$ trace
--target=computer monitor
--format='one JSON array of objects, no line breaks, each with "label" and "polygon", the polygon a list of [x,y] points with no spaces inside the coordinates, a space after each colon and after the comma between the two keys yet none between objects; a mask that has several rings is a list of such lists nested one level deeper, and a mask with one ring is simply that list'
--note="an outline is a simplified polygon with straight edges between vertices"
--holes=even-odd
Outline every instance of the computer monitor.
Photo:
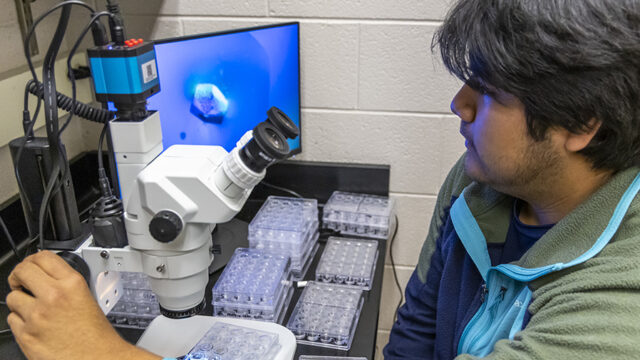
[{"label": "computer monitor", "polygon": [[[162,125],[163,145],[165,149],[174,144],[205,145],[220,145],[230,152],[243,134],[265,119],[267,110],[273,106],[280,107],[300,128],[299,24],[296,22],[197,35],[154,41],[161,91],[148,99],[148,109],[159,111]],[[293,154],[301,152],[301,142],[299,137],[288,141]]]}]

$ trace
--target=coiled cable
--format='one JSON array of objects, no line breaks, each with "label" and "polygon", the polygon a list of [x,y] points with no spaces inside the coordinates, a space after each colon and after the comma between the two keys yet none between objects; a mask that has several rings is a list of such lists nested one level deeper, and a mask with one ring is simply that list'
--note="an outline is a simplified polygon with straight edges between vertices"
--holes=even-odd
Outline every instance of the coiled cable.
[{"label": "coiled cable", "polygon": [[[73,114],[88,120],[100,123],[105,123],[114,118],[115,116],[115,112],[108,110],[98,108],[76,101],[76,105]],[[59,92],[56,92],[57,104],[58,107],[68,112],[71,112],[73,105],[73,99]],[[40,82],[33,81],[28,86],[28,92],[42,99],[44,95],[44,85]]]}]

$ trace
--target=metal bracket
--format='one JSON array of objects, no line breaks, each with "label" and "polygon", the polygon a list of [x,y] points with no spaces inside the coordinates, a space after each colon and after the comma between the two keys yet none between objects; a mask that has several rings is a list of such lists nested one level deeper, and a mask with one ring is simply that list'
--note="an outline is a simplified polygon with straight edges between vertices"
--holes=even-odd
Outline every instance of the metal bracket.
[{"label": "metal bracket", "polygon": [[[18,24],[20,28],[23,42],[25,41],[29,30],[33,24],[33,17],[31,7],[31,3],[36,1],[34,0],[15,0],[16,8],[18,19]],[[33,34],[31,40],[29,44],[30,55],[34,56],[39,54],[39,51],[36,36]]]}]

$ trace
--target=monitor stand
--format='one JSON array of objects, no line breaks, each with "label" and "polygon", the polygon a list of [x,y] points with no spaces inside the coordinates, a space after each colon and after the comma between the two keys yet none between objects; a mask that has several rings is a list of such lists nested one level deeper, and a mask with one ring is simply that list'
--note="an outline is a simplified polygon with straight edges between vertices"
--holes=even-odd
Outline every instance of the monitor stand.
[{"label": "monitor stand", "polygon": [[223,268],[228,262],[237,248],[242,247],[247,248],[249,247],[248,236],[248,223],[234,218],[230,221],[226,223],[217,224],[212,234],[212,242],[214,258],[213,261],[209,267],[209,275]]}]

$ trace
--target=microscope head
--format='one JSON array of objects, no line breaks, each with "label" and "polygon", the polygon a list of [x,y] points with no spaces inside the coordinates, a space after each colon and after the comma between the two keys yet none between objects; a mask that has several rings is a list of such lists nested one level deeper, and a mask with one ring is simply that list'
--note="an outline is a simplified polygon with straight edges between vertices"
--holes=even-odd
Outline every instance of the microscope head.
[{"label": "microscope head", "polygon": [[141,252],[142,269],[149,277],[152,289],[156,295],[163,315],[170,318],[182,318],[196,315],[203,309],[205,291],[208,281],[208,268],[213,259],[211,237],[211,232],[215,224],[230,221],[242,208],[254,186],[264,178],[267,167],[290,156],[287,138],[296,138],[299,132],[295,124],[279,109],[273,108],[268,111],[268,119],[260,123],[254,128],[250,141],[240,142],[229,154],[220,146],[199,146],[177,145],[170,147],[139,173],[135,187],[125,215],[125,220],[130,247]]}]

